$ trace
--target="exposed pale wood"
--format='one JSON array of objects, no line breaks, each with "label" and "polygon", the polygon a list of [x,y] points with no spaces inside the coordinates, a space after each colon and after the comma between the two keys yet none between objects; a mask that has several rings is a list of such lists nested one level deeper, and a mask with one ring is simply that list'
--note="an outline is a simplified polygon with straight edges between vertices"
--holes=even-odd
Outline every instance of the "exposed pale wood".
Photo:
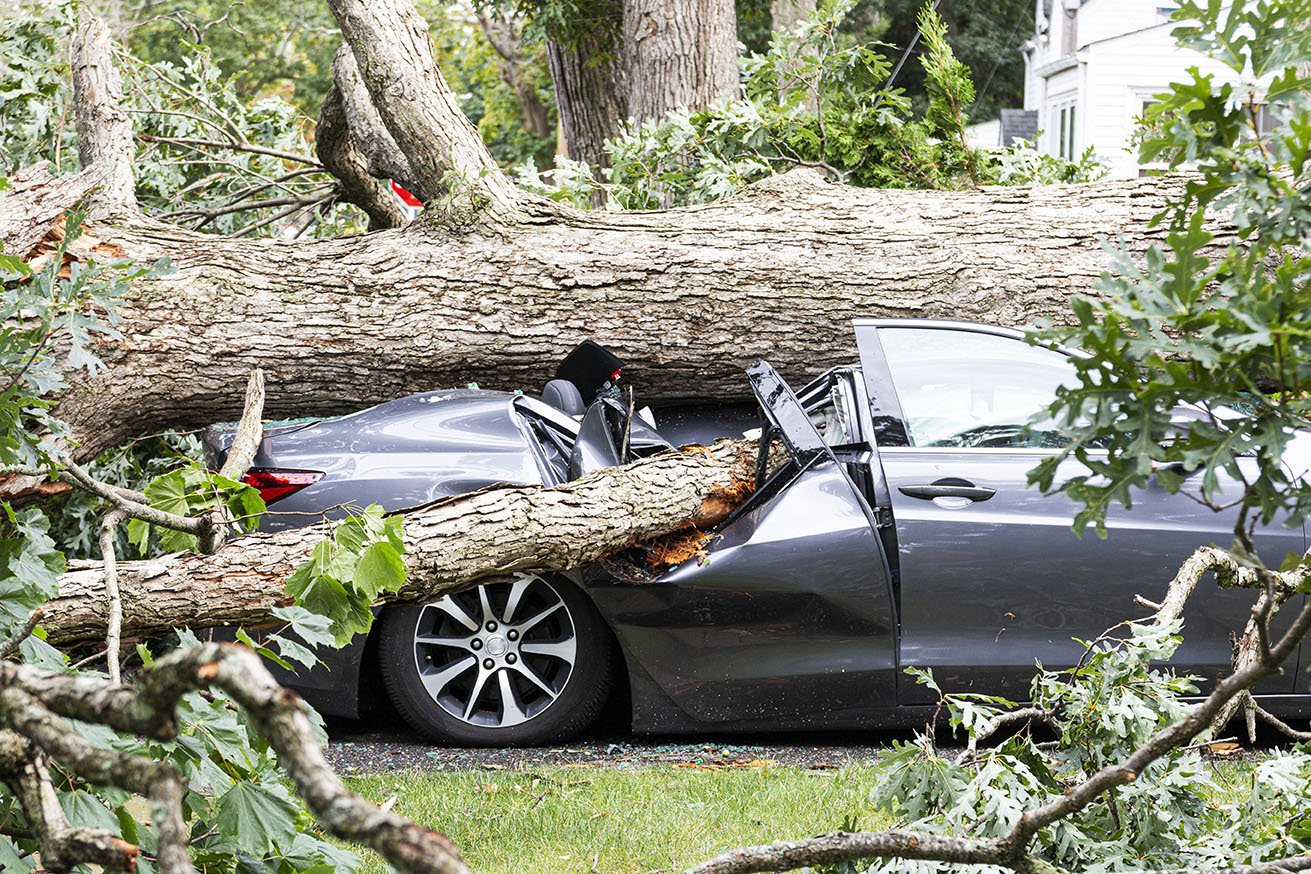
[{"label": "exposed pale wood", "polygon": [[55,177],[45,162],[25,167],[8,179],[10,188],[0,193],[0,243],[4,253],[24,257],[47,235],[58,220],[72,209],[106,179],[107,168],[97,165],[70,176]]}]

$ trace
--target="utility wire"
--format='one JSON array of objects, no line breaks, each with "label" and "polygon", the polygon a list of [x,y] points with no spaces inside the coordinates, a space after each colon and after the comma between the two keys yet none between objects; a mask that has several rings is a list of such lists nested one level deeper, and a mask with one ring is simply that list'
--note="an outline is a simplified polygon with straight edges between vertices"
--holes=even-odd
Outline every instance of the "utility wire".
[{"label": "utility wire", "polygon": [[[1002,62],[1002,58],[999,56],[993,66],[982,88],[977,94],[973,105],[977,106],[987,94],[991,83]],[[1025,19],[1029,4],[1025,4],[1017,4],[1020,14],[1005,44],[1012,45],[1021,24]]]},{"label": "utility wire", "polygon": [[[875,101],[872,108],[876,108],[881,104],[884,94],[890,90],[908,58],[920,39],[920,33],[917,26],[913,35]],[[936,13],[943,0],[934,0],[933,11]]]}]

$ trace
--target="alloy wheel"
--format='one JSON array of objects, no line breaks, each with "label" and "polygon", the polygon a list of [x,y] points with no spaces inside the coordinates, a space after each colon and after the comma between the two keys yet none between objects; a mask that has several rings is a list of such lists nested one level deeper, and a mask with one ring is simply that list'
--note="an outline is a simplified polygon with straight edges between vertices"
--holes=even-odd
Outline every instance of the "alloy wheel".
[{"label": "alloy wheel", "polygon": [[577,653],[576,627],[568,606],[552,584],[538,575],[521,575],[512,583],[488,584],[423,605],[414,629],[414,657],[420,680],[429,696],[449,714],[468,724],[488,728],[517,726],[540,715],[554,703],[572,675]]}]

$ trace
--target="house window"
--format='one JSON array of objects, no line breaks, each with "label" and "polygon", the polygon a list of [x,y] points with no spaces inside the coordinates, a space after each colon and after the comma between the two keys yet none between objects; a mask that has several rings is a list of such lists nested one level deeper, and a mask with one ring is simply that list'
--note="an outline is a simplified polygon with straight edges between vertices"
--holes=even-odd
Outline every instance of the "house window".
[{"label": "house window", "polygon": [[1073,160],[1076,154],[1075,137],[1075,118],[1076,108],[1074,104],[1067,104],[1054,110],[1053,125],[1057,133],[1057,153],[1060,157]]}]

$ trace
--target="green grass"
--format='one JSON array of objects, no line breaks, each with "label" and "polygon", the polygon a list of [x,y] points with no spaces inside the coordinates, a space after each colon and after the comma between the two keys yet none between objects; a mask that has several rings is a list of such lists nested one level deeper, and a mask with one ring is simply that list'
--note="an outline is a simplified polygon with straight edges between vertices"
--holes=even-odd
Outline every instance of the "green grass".
[{"label": "green grass", "polygon": [[[722,851],[738,846],[811,836],[836,829],[853,817],[857,828],[875,829],[893,827],[890,817],[869,805],[868,794],[873,768],[864,764],[823,771],[769,764],[757,767],[723,767],[711,771],[688,766],[602,767],[547,767],[513,771],[435,772],[404,771],[344,778],[351,788],[380,804],[394,797],[394,810],[448,834],[460,847],[471,869],[482,874],[650,874],[683,870]],[[1211,761],[1217,784],[1217,804],[1238,801],[1249,791],[1255,762],[1246,758]],[[388,869],[378,856],[361,850],[364,874],[382,874]]]},{"label": "green grass", "polygon": [[[628,769],[559,767],[505,772],[402,772],[346,778],[347,785],[379,804],[396,795],[394,810],[445,832],[460,846],[471,868],[481,874],[592,872],[612,874],[681,870],[721,851],[746,844],[810,836],[840,827],[847,816],[854,816],[861,827],[876,828],[891,824],[867,802],[870,768],[855,766],[825,772],[773,765],[704,771],[691,767],[660,766]],[[387,869],[377,857],[363,852],[365,874],[380,874]]]}]

